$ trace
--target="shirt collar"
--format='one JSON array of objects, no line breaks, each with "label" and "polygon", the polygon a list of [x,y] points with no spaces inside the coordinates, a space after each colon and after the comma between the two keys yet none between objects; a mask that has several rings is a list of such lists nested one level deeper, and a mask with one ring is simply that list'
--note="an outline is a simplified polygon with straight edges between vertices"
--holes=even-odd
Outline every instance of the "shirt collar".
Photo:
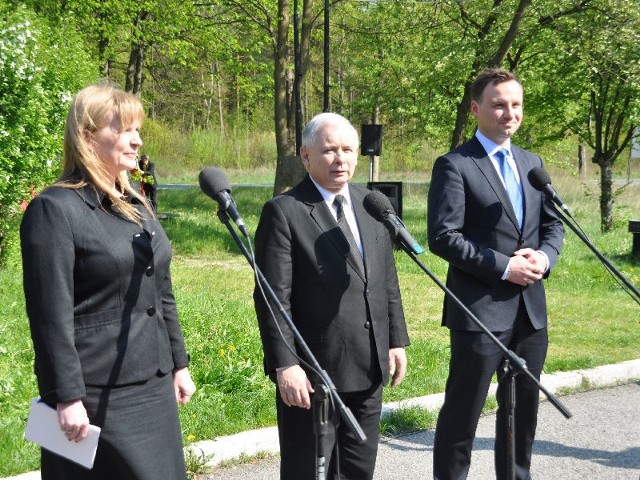
[{"label": "shirt collar", "polygon": [[351,205],[351,203],[348,184],[345,184],[341,190],[335,193],[328,190],[321,186],[310,176],[309,176],[312,181],[320,193],[326,203],[330,206],[332,205],[336,195],[340,194],[345,198],[345,202],[347,205]]},{"label": "shirt collar", "polygon": [[486,151],[488,156],[493,157],[497,151],[504,148],[504,149],[508,150],[510,158],[514,158],[511,152],[510,139],[508,139],[506,145],[499,145],[497,144],[481,133],[479,129],[476,129],[475,135],[478,140]]}]

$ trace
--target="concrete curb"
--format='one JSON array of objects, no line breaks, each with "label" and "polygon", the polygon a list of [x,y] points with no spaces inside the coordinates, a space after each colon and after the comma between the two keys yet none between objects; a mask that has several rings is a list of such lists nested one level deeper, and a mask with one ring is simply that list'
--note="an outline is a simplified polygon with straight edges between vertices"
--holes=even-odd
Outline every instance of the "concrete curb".
[{"label": "concrete curb", "polygon": [[[269,427],[195,443],[192,447],[195,451],[209,457],[208,466],[215,466],[225,461],[236,459],[243,455],[250,456],[263,452],[275,454],[279,453],[279,445],[277,427]],[[541,383],[550,393],[555,394],[558,390],[566,388],[576,388],[581,386],[600,387],[608,386],[640,378],[640,359],[612,365],[607,365],[587,370],[581,370],[542,375]],[[444,399],[444,393],[440,393],[396,402],[387,403],[383,407],[383,416],[397,409],[413,406],[418,406],[434,411],[440,408]],[[491,384],[490,393],[494,394],[498,384]],[[540,399],[546,399],[543,393]]]},{"label": "concrete curb", "polygon": [[[236,434],[198,442],[188,447],[197,455],[203,455],[208,458],[207,466],[216,466],[223,462],[237,459],[243,456],[253,456],[260,453],[278,454],[279,450],[278,432],[276,427],[269,427],[260,429],[242,432]],[[605,387],[640,379],[640,359],[597,367],[587,370],[581,370],[542,375],[541,384],[553,395],[562,389],[574,389],[578,387]],[[398,409],[414,406],[418,406],[431,410],[438,410],[442,405],[444,398],[444,394],[440,393],[396,402],[387,403],[383,407],[383,415]],[[40,479],[39,470],[8,478],[5,480],[36,480]],[[491,384],[490,393],[494,394],[497,384]],[[541,399],[547,399],[541,391]]]}]

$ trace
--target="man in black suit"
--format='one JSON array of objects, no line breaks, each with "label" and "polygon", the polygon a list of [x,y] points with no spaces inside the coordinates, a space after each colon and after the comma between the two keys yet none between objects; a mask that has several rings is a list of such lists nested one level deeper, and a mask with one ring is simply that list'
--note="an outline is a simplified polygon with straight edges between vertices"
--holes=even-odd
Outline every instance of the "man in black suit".
[{"label": "man in black suit", "polygon": [[[255,239],[257,264],[321,366],[328,374],[345,404],[352,412],[367,436],[366,443],[360,446],[343,421],[336,430],[330,429],[325,450],[329,468],[328,477],[356,480],[372,479],[377,453],[379,422],[382,403],[382,388],[392,374],[392,387],[402,382],[406,368],[405,346],[409,344],[402,306],[390,235],[383,225],[364,211],[363,200],[368,191],[349,184],[357,162],[359,141],[357,131],[344,117],[331,113],[323,113],[313,118],[304,129],[300,154],[308,175],[292,190],[269,201],[264,206]],[[318,379],[301,360],[292,333],[280,317],[277,321],[284,340],[260,292],[257,288],[254,296],[264,351],[265,371],[277,384],[276,397],[281,456],[281,479],[302,480],[315,478],[315,441],[311,410],[311,398]],[[330,453],[336,444],[338,455]]]},{"label": "man in black suit", "polygon": [[[487,69],[473,83],[471,109],[478,127],[474,138],[447,154],[437,159],[433,169],[428,202],[428,238],[430,250],[449,262],[447,286],[500,341],[525,360],[529,370],[538,379],[542,370],[548,346],[546,298],[542,282],[556,263],[564,236],[564,228],[541,193],[532,188],[527,179],[528,171],[544,165],[540,157],[513,145],[510,140],[521,124],[523,111],[523,88],[513,73],[500,69]],[[503,353],[448,295],[444,303],[443,322],[450,330],[451,356],[444,404],[439,414],[434,443],[434,479],[462,479],[467,477],[475,433],[493,373],[502,379]],[[532,448],[536,428],[539,392],[536,384],[522,374],[516,378],[515,458],[517,479],[528,479]],[[505,384],[500,382],[497,394],[498,405],[495,452],[496,475],[499,480],[507,477],[507,459],[505,413]]]}]

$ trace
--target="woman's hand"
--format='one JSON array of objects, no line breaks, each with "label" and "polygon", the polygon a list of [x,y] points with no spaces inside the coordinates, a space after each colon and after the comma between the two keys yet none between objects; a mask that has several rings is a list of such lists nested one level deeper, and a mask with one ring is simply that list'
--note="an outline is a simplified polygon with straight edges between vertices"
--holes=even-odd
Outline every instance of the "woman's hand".
[{"label": "woman's hand", "polygon": [[89,420],[86,409],[81,400],[76,400],[69,402],[62,402],[57,404],[58,421],[61,429],[65,434],[68,440],[79,442],[88,436],[89,428]]},{"label": "woman's hand", "polygon": [[173,370],[173,383],[177,402],[184,405],[188,402],[196,390],[196,386],[192,380],[187,367],[184,367]]}]

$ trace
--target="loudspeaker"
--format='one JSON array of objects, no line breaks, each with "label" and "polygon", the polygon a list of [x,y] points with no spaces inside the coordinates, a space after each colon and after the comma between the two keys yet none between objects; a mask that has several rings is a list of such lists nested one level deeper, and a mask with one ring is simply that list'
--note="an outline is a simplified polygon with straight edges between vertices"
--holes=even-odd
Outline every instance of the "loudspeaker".
[{"label": "loudspeaker", "polygon": [[381,139],[382,131],[382,125],[362,124],[361,145],[361,155],[372,155],[379,156],[381,153],[382,137]]},{"label": "loudspeaker", "polygon": [[367,182],[367,189],[374,191],[379,191],[389,198],[390,202],[394,209],[397,216],[402,220],[402,182]]}]

